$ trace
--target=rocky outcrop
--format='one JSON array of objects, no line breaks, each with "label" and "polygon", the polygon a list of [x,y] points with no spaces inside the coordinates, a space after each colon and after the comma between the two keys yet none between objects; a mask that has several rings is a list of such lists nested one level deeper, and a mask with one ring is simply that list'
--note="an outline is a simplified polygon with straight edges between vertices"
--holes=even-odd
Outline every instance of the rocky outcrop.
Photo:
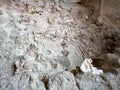
[{"label": "rocky outcrop", "polygon": [[[1,0],[0,3],[0,64],[0,90],[97,90],[119,90],[120,88],[119,78],[120,74],[120,49],[119,51],[120,46],[119,41],[120,43],[120,34],[119,27],[113,27],[112,25],[104,23],[105,22],[100,22],[101,19],[99,11],[101,9],[93,5],[98,5],[91,2],[85,2],[88,0],[26,0]],[[84,60],[86,58],[91,58],[94,62]],[[101,75],[98,71],[96,75],[96,72],[100,69],[102,73]],[[80,70],[80,66],[82,67]]]}]

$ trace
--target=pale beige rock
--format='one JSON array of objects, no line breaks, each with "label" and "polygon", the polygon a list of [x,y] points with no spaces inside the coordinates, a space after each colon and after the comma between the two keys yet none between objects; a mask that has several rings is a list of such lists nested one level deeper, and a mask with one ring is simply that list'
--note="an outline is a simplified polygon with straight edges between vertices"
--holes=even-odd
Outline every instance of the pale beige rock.
[{"label": "pale beige rock", "polygon": [[84,73],[88,73],[87,72],[94,74],[92,75],[98,75],[103,74],[103,71],[99,69],[98,69],[92,65],[92,61],[93,63],[92,59],[85,59],[82,63],[80,67],[80,68]]},{"label": "pale beige rock", "polygon": [[[0,0],[0,90],[120,90],[120,85],[119,81],[120,71],[119,67],[120,59],[119,61],[120,33],[119,28],[115,28],[110,25],[104,24],[102,20],[104,18],[101,16],[98,18],[101,20],[97,21],[97,20],[100,13],[98,12],[100,8],[99,5],[100,0]],[[92,60],[86,60],[84,62],[84,57],[92,59]],[[103,70],[104,74],[98,75],[103,72],[99,70]],[[80,66],[83,68],[80,70]],[[119,7],[116,6],[118,10]],[[81,70],[83,71],[81,74]],[[112,28],[108,27],[111,26]],[[94,62],[91,64],[92,61]],[[113,5],[119,5],[115,4]]]},{"label": "pale beige rock", "polygon": [[69,90],[67,89],[72,90],[79,90],[77,86],[76,87],[76,82],[74,77],[72,73],[68,72],[64,71],[66,72],[62,72],[56,73],[56,74],[49,77],[48,82],[48,89],[51,90]]}]

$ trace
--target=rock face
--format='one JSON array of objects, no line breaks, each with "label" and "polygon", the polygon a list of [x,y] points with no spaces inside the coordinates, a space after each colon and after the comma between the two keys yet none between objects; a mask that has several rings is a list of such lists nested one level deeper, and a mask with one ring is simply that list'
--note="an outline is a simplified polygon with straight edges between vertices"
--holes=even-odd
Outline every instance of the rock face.
[{"label": "rock face", "polygon": [[[0,90],[120,90],[120,33],[119,26],[118,22],[114,23],[116,19],[112,20],[113,16],[109,17],[109,14],[103,13],[107,10],[103,2],[102,5],[102,0],[88,0],[90,1],[84,0],[1,0],[0,3]],[[89,72],[84,72],[88,67],[84,68],[85,64],[82,64],[82,62],[86,62],[83,58],[90,58],[93,60],[92,64],[88,61],[89,64],[86,64],[91,68]],[[101,74],[93,73],[96,69],[100,69],[104,72]],[[105,10],[101,10],[104,5]],[[113,21],[112,25],[108,21]],[[80,71],[80,66],[84,67]],[[101,2],[102,6],[97,3]],[[115,14],[116,18],[120,16],[120,15],[116,16]],[[111,4],[107,4],[108,7]],[[119,7],[115,8],[119,9]],[[116,13],[119,11],[118,9]],[[103,14],[99,13],[102,12]]]}]

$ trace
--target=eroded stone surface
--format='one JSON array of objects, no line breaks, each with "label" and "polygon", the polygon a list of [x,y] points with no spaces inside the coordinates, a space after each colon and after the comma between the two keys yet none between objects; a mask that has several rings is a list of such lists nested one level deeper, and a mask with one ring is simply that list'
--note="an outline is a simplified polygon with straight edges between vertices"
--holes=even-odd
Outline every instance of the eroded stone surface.
[{"label": "eroded stone surface", "polygon": [[[120,70],[119,71],[120,63],[120,55],[119,57],[120,51],[119,52],[120,43],[119,45],[120,38],[119,33],[119,29],[114,28],[110,28],[107,26],[98,22],[95,22],[97,15],[90,12],[95,8],[89,6],[87,7],[82,4],[86,3],[78,0],[29,0],[18,0],[20,1],[14,0],[13,2],[5,0],[3,6],[1,3],[4,1],[2,0],[0,2],[1,9],[0,7],[0,90],[82,90],[112,90],[119,90],[120,88],[119,78]],[[85,58],[93,58],[93,66],[97,67],[98,69],[102,69],[104,73],[100,76],[89,73],[82,73],[79,69],[84,59]],[[95,17],[91,17],[91,15],[96,15]]]}]

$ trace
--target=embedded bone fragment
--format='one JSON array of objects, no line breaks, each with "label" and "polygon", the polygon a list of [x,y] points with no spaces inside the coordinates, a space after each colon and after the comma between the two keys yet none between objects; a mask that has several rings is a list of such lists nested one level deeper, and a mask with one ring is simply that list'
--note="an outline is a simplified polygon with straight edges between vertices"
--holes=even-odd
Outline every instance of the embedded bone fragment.
[{"label": "embedded bone fragment", "polygon": [[99,69],[98,69],[91,64],[92,63],[92,59],[85,59],[81,65],[81,67],[80,67],[83,72],[85,73],[90,72],[95,75],[95,74],[99,75],[103,73],[103,71]]}]

